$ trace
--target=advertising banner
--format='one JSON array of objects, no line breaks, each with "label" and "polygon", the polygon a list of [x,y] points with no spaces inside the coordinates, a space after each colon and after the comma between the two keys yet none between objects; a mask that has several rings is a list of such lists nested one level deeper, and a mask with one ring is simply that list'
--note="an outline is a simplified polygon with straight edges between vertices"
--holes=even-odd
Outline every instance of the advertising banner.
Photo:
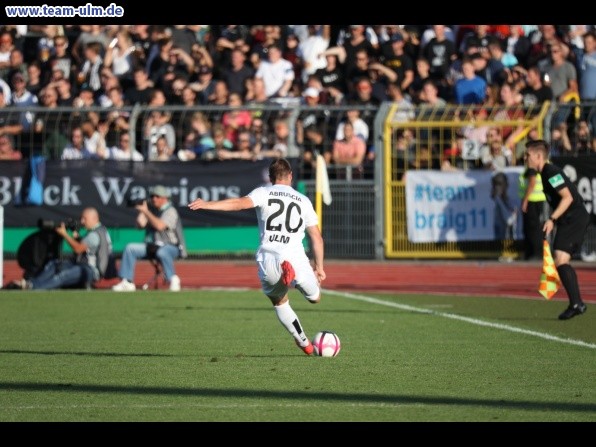
[{"label": "advertising banner", "polygon": [[[217,200],[244,196],[254,188],[269,183],[268,172],[270,160],[265,159],[252,162],[231,160],[222,162],[134,162],[86,160],[49,161],[43,166],[42,175],[32,176],[29,160],[0,162],[0,203],[4,208],[4,227],[35,227],[39,219],[62,221],[68,218],[78,218],[85,207],[92,206],[98,209],[103,223],[109,227],[133,227],[137,210],[127,206],[128,199],[146,199],[150,187],[160,184],[170,189],[174,206],[178,209],[185,227],[240,226],[256,225],[255,210],[236,212],[190,211],[187,206],[190,202],[199,197],[205,200]],[[41,197],[41,205],[30,202],[32,180],[36,181],[35,196]]]},{"label": "advertising banner", "polygon": [[518,189],[519,176],[524,167],[511,167],[499,172],[476,170],[450,172],[423,170],[408,170],[405,177],[406,195],[406,210],[408,239],[412,242],[448,242],[517,239],[523,239],[522,219]]}]

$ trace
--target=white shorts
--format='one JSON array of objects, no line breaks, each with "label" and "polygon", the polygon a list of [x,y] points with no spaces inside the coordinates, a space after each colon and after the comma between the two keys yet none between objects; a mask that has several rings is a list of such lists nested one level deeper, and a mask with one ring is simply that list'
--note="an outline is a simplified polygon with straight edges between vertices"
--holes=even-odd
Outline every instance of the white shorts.
[{"label": "white shorts", "polygon": [[270,253],[263,253],[259,256],[261,260],[257,261],[258,275],[261,282],[263,294],[274,299],[279,299],[283,297],[287,294],[289,287],[284,284],[281,277],[282,275],[281,263],[286,260],[292,264],[295,272],[295,278],[292,283],[303,295],[309,301],[314,302],[319,298],[320,292],[319,284],[307,255],[294,257],[291,259],[281,259],[278,254]]}]

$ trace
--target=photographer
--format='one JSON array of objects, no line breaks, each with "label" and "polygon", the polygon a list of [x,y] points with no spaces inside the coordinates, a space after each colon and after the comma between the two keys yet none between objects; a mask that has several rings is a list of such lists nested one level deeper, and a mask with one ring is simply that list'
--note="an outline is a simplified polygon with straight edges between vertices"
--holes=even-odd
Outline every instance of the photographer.
[{"label": "photographer", "polygon": [[174,259],[186,257],[186,252],[181,220],[177,210],[170,201],[170,192],[166,187],[159,185],[150,189],[151,209],[145,201],[128,203],[138,211],[136,223],[139,228],[145,228],[145,243],[131,243],[127,244],[123,253],[118,276],[123,280],[111,288],[115,291],[132,291],[137,290],[134,281],[135,264],[138,259],[153,259],[161,264],[167,281],[169,282],[171,291],[180,291],[180,278],[175,274]]},{"label": "photographer", "polygon": [[[74,255],[72,259],[68,260],[53,259],[47,262],[41,272],[28,280],[23,279],[15,283],[22,289],[53,289],[73,287],[89,288],[92,283],[103,277],[106,273],[112,252],[112,242],[106,227],[100,222],[98,211],[94,208],[88,207],[83,210],[80,219],[80,224],[88,231],[83,238],[78,238],[78,222],[72,221],[67,223],[62,222],[57,225],[50,221],[40,220],[40,226],[45,228],[49,225],[53,226],[56,233],[62,237],[72,248]],[[68,230],[72,231],[73,235],[68,234]]]}]

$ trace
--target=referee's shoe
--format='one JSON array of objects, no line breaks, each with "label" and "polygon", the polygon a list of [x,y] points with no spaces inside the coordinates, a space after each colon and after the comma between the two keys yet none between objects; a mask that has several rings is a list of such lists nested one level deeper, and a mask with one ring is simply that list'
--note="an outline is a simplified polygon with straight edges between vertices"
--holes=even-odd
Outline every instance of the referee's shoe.
[{"label": "referee's shoe", "polygon": [[583,303],[579,303],[581,304],[577,304],[569,305],[566,310],[559,315],[559,320],[567,320],[577,315],[580,315],[586,312],[587,308],[587,306]]}]

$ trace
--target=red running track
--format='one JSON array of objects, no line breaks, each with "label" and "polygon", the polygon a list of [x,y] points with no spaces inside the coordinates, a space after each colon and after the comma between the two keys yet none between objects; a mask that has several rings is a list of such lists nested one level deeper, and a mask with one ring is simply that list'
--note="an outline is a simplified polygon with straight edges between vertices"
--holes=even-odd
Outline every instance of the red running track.
[{"label": "red running track", "polygon": [[[483,295],[543,299],[537,291],[541,269],[541,262],[514,262],[510,263],[465,261],[335,261],[328,260],[325,265],[327,278],[322,287],[329,289],[356,292],[376,291],[381,292],[419,293],[479,296]],[[180,261],[175,264],[183,288],[242,287],[259,289],[260,285],[256,273],[256,267],[254,261]],[[583,299],[588,302],[596,302],[596,265],[578,261],[573,264],[577,272]],[[147,261],[138,261],[136,270],[135,283],[139,287],[152,276],[153,270]],[[22,271],[15,261],[9,260],[4,262],[4,284],[22,277]],[[118,280],[105,280],[98,284],[98,288],[108,288]],[[553,299],[560,300],[568,300],[563,290]]]}]

